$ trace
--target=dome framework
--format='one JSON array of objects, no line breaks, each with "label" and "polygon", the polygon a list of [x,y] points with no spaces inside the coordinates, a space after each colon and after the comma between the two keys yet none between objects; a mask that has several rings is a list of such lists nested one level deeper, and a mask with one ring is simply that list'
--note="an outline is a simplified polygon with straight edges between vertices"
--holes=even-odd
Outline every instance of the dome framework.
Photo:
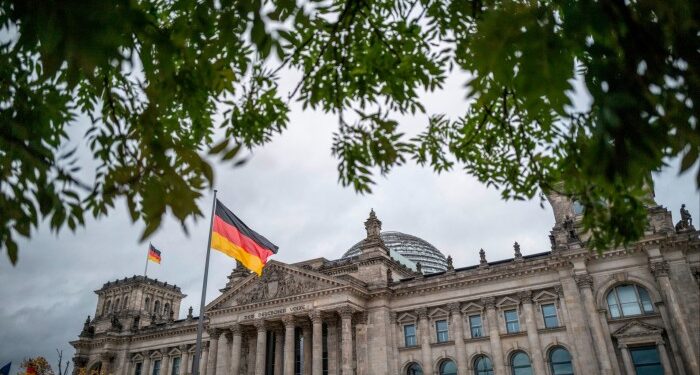
[{"label": "dome framework", "polygon": [[[440,272],[447,270],[447,259],[440,251],[431,244],[421,238],[411,235],[395,231],[385,231],[380,233],[380,237],[386,246],[391,252],[395,252],[414,263],[420,262],[424,274]],[[362,240],[353,246],[344,254],[342,258],[349,258],[360,254]]]}]

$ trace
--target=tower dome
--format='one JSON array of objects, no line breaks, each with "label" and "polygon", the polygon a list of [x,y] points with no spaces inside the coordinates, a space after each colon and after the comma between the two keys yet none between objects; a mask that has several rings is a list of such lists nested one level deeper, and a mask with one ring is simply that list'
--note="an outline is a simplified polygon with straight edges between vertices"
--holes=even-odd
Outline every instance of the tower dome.
[{"label": "tower dome", "polygon": [[[404,264],[415,270],[415,264],[420,262],[423,272],[427,274],[444,271],[447,269],[447,261],[445,256],[436,248],[425,240],[415,236],[395,231],[385,231],[380,233],[380,237],[386,246],[390,251],[390,256],[403,264],[406,258],[413,264]],[[360,255],[362,240],[350,248],[342,257],[347,258]]]}]

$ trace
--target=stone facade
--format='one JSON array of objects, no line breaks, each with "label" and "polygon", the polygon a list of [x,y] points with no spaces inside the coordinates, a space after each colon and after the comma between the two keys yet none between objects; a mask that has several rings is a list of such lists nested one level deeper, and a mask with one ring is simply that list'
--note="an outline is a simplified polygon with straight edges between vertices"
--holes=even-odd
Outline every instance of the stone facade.
[{"label": "stone facade", "polygon": [[[381,224],[373,214],[365,225],[368,233],[358,256],[331,261],[321,258],[293,264],[270,261],[260,278],[240,268],[235,268],[221,294],[205,307],[206,317],[199,375],[290,375],[459,374],[591,374],[632,375],[640,365],[649,373],[693,375],[700,374],[698,349],[700,344],[700,234],[691,226],[673,226],[670,212],[658,205],[649,206],[649,231],[638,243],[597,254],[585,248],[586,234],[579,232],[574,204],[564,197],[550,196],[555,216],[551,251],[523,256],[516,242],[513,259],[489,262],[483,252],[481,264],[457,269],[450,258],[446,272],[423,274],[392,259],[379,234]],[[101,369],[108,375],[191,375],[198,316],[177,317],[183,295],[177,287],[139,276],[105,284],[99,291],[96,318],[87,320],[78,340],[71,343],[76,349],[75,368]]]}]

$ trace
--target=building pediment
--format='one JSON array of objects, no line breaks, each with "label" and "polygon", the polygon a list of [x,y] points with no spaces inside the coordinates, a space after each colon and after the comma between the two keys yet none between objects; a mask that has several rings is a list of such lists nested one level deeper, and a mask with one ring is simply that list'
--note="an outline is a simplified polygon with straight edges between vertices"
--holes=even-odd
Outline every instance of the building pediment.
[{"label": "building pediment", "polygon": [[228,307],[240,306],[268,301],[330,289],[348,286],[348,283],[311,270],[281,263],[271,260],[264,269],[261,277],[252,274],[241,280],[208,305],[206,310],[215,310]]},{"label": "building pediment", "polygon": [[632,321],[619,329],[613,333],[613,336],[617,338],[660,335],[663,330],[659,327],[639,321]]}]

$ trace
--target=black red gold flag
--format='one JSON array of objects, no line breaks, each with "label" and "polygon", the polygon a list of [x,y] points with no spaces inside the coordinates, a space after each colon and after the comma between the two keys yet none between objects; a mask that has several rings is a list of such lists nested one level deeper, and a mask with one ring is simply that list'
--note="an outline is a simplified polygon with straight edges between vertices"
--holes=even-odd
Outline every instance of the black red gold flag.
[{"label": "black red gold flag", "polygon": [[277,253],[278,247],[261,235],[251,229],[236,216],[217,199],[215,213],[213,220],[211,243],[211,247],[235,259],[248,269],[256,273],[260,276],[263,268],[270,256]]}]

